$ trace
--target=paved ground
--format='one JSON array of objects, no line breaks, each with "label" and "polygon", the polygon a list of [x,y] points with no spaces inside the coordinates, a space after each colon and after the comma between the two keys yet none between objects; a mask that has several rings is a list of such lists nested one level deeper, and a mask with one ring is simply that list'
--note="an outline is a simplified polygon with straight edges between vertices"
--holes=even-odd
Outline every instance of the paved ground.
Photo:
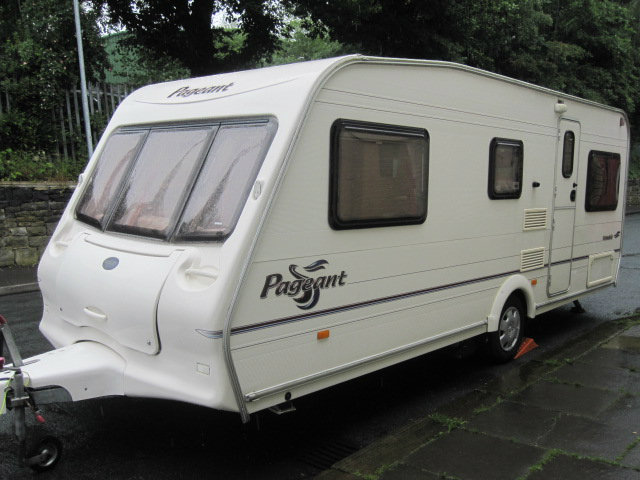
[{"label": "paved ground", "polygon": [[541,361],[530,362],[430,415],[413,423],[343,460],[318,476],[318,480],[465,479],[564,479],[640,479],[640,325],[640,316],[628,319],[608,322]]}]

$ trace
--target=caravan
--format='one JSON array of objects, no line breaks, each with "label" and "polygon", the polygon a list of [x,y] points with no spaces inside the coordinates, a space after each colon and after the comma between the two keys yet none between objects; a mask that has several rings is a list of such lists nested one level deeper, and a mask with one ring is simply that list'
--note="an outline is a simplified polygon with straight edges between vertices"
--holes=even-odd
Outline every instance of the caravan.
[{"label": "caravan", "polygon": [[619,268],[629,141],[629,119],[619,110],[466,66],[444,62],[350,56],[146,86],[132,93],[115,112],[41,260],[38,275],[45,306],[40,330],[57,349],[16,364],[0,386],[16,409],[27,396],[30,403],[124,395],[178,400],[212,408],[239,412],[244,422],[253,413],[401,361],[475,336],[486,339],[488,351],[501,362],[512,358],[519,348],[526,319],[616,283]]}]

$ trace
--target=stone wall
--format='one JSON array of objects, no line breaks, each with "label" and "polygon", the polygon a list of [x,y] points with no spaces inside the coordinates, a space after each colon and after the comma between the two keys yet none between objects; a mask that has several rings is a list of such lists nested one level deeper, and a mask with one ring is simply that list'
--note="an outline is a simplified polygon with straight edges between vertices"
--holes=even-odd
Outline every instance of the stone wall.
[{"label": "stone wall", "polygon": [[60,183],[42,184],[23,182],[3,182],[0,186],[0,267],[25,266],[31,266],[37,264],[42,253],[61,216],[66,205],[76,186],[72,183]]},{"label": "stone wall", "polygon": [[[69,199],[75,188],[75,183],[61,183],[41,184],[25,182],[3,182],[0,186],[0,267],[25,266],[31,266],[37,263]],[[634,210],[640,209],[640,179],[629,180],[627,192],[627,204]]]}]

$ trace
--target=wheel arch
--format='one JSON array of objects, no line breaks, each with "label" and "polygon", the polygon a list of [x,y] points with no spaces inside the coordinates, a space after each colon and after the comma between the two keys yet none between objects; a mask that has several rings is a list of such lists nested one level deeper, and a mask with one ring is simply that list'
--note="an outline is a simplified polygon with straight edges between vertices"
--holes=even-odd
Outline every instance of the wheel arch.
[{"label": "wheel arch", "polygon": [[487,318],[488,328],[488,332],[497,331],[500,317],[504,305],[509,297],[516,294],[524,304],[528,318],[533,318],[535,315],[535,301],[532,287],[530,281],[522,275],[518,274],[512,276],[505,280],[498,290],[494,298],[490,313]]}]

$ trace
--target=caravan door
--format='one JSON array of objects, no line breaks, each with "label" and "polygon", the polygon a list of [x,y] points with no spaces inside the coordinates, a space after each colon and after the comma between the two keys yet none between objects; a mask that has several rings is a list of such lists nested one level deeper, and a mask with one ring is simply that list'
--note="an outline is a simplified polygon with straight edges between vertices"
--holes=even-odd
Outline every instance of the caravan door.
[{"label": "caravan door", "polygon": [[552,296],[567,292],[570,286],[572,265],[576,200],[578,184],[577,179],[579,153],[580,124],[575,121],[560,119],[559,126],[556,159],[556,164],[552,220],[552,231],[549,250],[549,261],[547,290],[548,296]]}]

